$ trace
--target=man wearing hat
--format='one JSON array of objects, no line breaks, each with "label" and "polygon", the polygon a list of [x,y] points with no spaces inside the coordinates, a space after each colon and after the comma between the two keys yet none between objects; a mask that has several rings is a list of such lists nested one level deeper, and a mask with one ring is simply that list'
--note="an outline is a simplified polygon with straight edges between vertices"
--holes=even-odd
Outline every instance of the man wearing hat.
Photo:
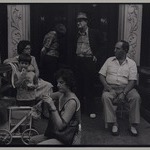
[{"label": "man wearing hat", "polygon": [[79,12],[77,16],[77,25],[78,31],[77,35],[76,52],[76,62],[78,70],[78,79],[79,79],[78,83],[80,84],[78,88],[79,88],[80,93],[81,105],[82,110],[85,111],[84,108],[86,109],[89,114],[91,118],[95,118],[96,116],[95,112],[96,106],[94,98],[94,81],[98,72],[97,69],[97,60],[99,53],[101,50],[100,45],[101,47],[102,38],[101,33],[100,35],[98,30],[92,29],[88,27],[88,20],[87,15],[83,12]]}]

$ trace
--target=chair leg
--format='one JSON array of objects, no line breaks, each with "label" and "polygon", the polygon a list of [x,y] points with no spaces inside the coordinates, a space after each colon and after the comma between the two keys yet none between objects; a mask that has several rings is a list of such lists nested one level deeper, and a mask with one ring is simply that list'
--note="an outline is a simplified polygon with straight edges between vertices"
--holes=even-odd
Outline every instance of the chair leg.
[{"label": "chair leg", "polygon": [[105,129],[109,128],[108,127],[108,123],[106,121],[105,123]]},{"label": "chair leg", "polygon": [[121,106],[121,113],[120,117],[123,118],[123,110],[124,112],[123,108],[124,109],[122,104]]}]

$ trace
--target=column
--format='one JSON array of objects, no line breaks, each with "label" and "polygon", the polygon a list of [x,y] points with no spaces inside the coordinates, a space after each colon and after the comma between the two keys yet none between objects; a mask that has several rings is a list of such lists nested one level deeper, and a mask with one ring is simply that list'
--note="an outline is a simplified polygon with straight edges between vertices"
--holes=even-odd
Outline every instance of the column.
[{"label": "column", "polygon": [[30,6],[28,5],[9,5],[7,6],[8,18],[8,58],[13,57],[17,55],[17,45],[20,40],[30,40]]},{"label": "column", "polygon": [[119,41],[121,39],[128,41],[130,46],[128,56],[134,60],[138,64],[136,65],[140,65],[140,60],[141,42],[141,35],[142,17],[142,6],[141,4],[137,5],[139,4],[120,4],[119,9],[119,26],[118,37]]}]

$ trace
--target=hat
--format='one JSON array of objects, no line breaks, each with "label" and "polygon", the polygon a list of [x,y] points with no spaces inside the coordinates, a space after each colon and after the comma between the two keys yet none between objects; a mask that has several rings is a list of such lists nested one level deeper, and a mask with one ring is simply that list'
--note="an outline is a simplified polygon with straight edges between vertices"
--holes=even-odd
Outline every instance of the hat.
[{"label": "hat", "polygon": [[77,16],[77,19],[88,19],[85,13],[81,12],[79,12]]}]

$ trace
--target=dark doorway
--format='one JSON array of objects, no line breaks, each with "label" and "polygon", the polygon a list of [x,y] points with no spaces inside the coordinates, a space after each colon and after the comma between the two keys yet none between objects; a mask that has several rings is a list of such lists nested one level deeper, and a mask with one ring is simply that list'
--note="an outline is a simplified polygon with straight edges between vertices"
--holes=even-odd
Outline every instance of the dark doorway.
[{"label": "dark doorway", "polygon": [[77,3],[67,4],[69,3],[52,3],[44,4],[39,3],[41,4],[31,4],[31,39],[33,50],[33,55],[35,55],[38,63],[40,61],[39,57],[40,51],[42,47],[42,43],[44,35],[53,27],[54,23],[59,22],[61,22],[65,24],[67,28],[67,33],[63,43],[62,49],[63,57],[63,62],[64,64],[68,64],[73,63],[72,60],[74,48],[74,43],[76,32],[76,16],[79,11],[83,11],[87,13],[89,18],[89,26],[93,28],[96,28],[102,31],[104,35],[105,44],[104,49],[105,49],[104,58],[105,59],[113,54],[114,45],[117,40],[118,34],[118,16],[119,4],[104,4],[100,3],[96,4],[86,3],[81,4]]},{"label": "dark doorway", "polygon": [[[40,57],[40,52],[43,45],[43,41],[44,35],[50,31],[51,30],[53,30],[54,25],[58,23],[63,23],[66,27],[67,19],[67,5],[65,4],[46,4],[42,3],[44,4],[31,4],[31,41],[33,50],[32,53],[36,58],[39,65]],[[61,46],[61,53],[64,55],[62,56],[66,56],[66,39],[64,38],[62,43]],[[67,59],[62,58],[65,60]]]},{"label": "dark doorway", "polygon": [[143,4],[143,8],[142,23],[142,30],[141,45],[141,52],[140,61],[140,65],[143,66],[150,67],[150,58],[149,60],[150,56],[150,29],[149,31],[150,23],[149,19],[150,17],[150,4]]},{"label": "dark doorway", "polygon": [[8,29],[7,26],[7,5],[5,4],[0,4],[0,13],[1,11],[0,16],[0,42],[1,40],[0,45],[0,52],[1,62],[8,57],[8,48],[7,44],[8,46],[7,37],[8,36],[7,32],[8,34],[7,29]]}]

